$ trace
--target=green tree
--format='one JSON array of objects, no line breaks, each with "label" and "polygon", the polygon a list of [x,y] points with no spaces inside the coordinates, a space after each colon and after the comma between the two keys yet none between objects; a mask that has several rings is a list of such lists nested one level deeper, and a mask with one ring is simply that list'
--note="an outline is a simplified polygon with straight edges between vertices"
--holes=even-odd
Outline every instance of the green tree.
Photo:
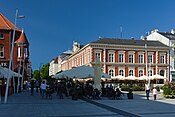
[{"label": "green tree", "polygon": [[34,70],[33,73],[33,78],[38,79],[39,77],[39,70]]},{"label": "green tree", "polygon": [[43,80],[43,77],[45,79],[49,77],[49,64],[48,63],[44,65],[43,65],[41,69],[40,70],[40,76]]}]

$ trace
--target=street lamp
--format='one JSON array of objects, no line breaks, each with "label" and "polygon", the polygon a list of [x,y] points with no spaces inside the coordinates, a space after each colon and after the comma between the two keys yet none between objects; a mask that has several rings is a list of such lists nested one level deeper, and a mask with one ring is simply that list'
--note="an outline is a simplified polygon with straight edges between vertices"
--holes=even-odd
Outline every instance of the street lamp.
[{"label": "street lamp", "polygon": [[16,9],[15,21],[14,26],[13,35],[12,40],[11,44],[12,43],[10,54],[9,68],[7,80],[6,87],[5,97],[4,101],[5,105],[7,103],[8,89],[9,80],[10,76],[10,72],[12,64],[13,52],[14,46],[15,34],[16,26],[17,18],[22,18],[26,17],[22,15],[20,16],[18,16],[18,9]]},{"label": "street lamp", "polygon": [[24,53],[23,66],[22,74],[21,85],[21,90],[23,90],[23,85],[24,75],[24,71],[25,63],[26,55]]}]

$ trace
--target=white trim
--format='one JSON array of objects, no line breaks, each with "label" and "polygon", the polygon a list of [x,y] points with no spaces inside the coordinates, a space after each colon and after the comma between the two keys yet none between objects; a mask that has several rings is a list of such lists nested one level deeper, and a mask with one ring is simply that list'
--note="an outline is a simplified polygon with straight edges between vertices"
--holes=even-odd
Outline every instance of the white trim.
[{"label": "white trim", "polygon": [[110,72],[109,71],[112,70],[113,70],[113,76],[110,77],[115,77],[116,76],[115,73],[115,68],[113,67],[109,67],[108,70],[108,74],[110,75]]},{"label": "white trim", "polygon": [[1,48],[2,46],[2,51],[0,51],[1,52],[3,53],[3,56],[0,56],[0,58],[4,58],[4,53],[5,55],[4,50],[4,45],[0,45]]}]

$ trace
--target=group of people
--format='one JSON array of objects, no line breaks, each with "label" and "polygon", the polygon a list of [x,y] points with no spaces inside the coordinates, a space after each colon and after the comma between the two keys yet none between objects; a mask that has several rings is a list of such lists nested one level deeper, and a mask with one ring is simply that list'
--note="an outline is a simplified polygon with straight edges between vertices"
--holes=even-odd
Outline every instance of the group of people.
[{"label": "group of people", "polygon": [[[72,99],[77,99],[82,97],[83,96],[87,97],[88,98],[96,99],[100,99],[100,96],[103,95],[104,95],[110,98],[114,99],[120,97],[122,94],[122,92],[117,88],[115,91],[113,87],[109,85],[109,87],[107,84],[106,88],[102,87],[102,91],[100,91],[97,89],[93,89],[93,87],[91,83],[81,84],[83,83],[78,83],[76,84],[70,81],[64,82],[55,82],[53,85],[53,86],[47,84],[45,80],[42,81],[42,82],[32,80],[29,82],[27,82],[27,87],[28,91],[30,86],[31,90],[31,94],[32,96],[34,92],[34,88],[36,88],[36,92],[40,92],[43,99],[49,90],[46,90],[53,88],[52,92],[49,92],[49,96],[51,96],[51,93],[56,92],[60,99],[63,99],[64,97],[64,95],[68,97],[68,96],[72,96]],[[145,86],[146,96],[147,100],[149,100],[150,90],[150,82],[148,81],[146,81]],[[157,90],[155,86],[154,85],[153,91],[152,89],[153,93],[154,100],[156,100],[157,96]]]},{"label": "group of people", "polygon": [[[149,96],[151,88],[150,90],[150,82],[148,81],[146,81],[145,86],[146,96],[147,100],[149,100]],[[153,95],[155,101],[157,98],[157,90],[155,85],[153,89]]]},{"label": "group of people", "polygon": [[43,80],[41,83],[39,80],[34,81],[36,80],[31,80],[29,81],[28,81],[26,85],[27,85],[27,90],[29,91],[30,88],[30,94],[33,95],[34,94],[34,90],[35,88],[37,93],[40,92],[43,99],[46,94],[47,88],[51,87],[45,82],[47,81]]}]

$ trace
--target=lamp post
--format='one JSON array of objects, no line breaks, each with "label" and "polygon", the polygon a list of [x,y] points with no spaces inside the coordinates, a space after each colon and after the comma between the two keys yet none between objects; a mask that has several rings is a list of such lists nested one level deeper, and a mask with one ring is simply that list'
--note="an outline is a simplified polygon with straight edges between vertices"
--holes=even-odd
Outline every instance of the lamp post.
[{"label": "lamp post", "polygon": [[25,61],[25,57],[24,56],[23,63],[23,68],[22,73],[21,86],[21,92],[23,90],[23,86],[24,74]]},{"label": "lamp post", "polygon": [[9,68],[7,80],[6,87],[5,97],[4,101],[5,105],[7,103],[8,89],[9,80],[10,76],[10,72],[12,64],[13,54],[14,44],[15,36],[15,32],[16,28],[17,18],[24,18],[24,16],[18,16],[18,9],[16,9],[15,20],[13,34],[12,40],[11,45],[12,43],[11,48],[10,55]]},{"label": "lamp post", "polygon": [[[20,75],[18,77],[18,78],[17,91],[17,93],[19,93],[19,89],[20,83],[19,85],[20,79]],[[21,68],[20,70],[21,64],[21,59],[18,67],[18,75],[19,73],[20,74]]]}]

